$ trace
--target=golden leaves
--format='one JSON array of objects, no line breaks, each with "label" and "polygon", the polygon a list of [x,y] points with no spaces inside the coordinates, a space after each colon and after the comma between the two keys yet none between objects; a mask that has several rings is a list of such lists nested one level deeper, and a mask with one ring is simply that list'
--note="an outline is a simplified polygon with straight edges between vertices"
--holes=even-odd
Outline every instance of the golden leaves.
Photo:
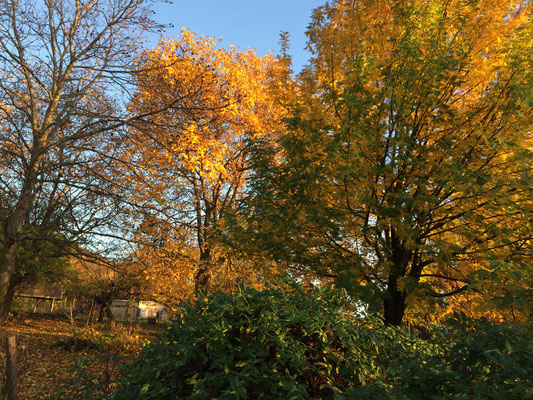
[{"label": "golden leaves", "polygon": [[[280,108],[273,99],[270,88],[272,77],[279,69],[279,60],[271,55],[260,57],[250,50],[240,51],[234,47],[220,48],[215,39],[196,35],[185,28],[176,40],[165,40],[140,56],[136,96],[129,109],[148,114],[147,118],[134,126],[122,146],[133,160],[128,186],[133,188],[129,194],[133,202],[148,204],[157,210],[131,216],[143,221],[138,228],[137,235],[143,245],[138,246],[135,256],[143,277],[143,287],[150,295],[168,304],[190,297],[195,289],[195,274],[209,262],[214,284],[221,286],[233,284],[247,275],[241,268],[238,273],[228,271],[228,262],[218,262],[217,259],[230,259],[212,242],[211,231],[223,223],[221,219],[226,209],[231,207],[243,192],[247,174],[245,167],[247,139],[274,133],[281,118]],[[169,105],[162,113],[152,114],[152,110]],[[205,261],[207,254],[214,254],[209,261]]]},{"label": "golden leaves", "polygon": [[185,28],[177,40],[166,40],[140,57],[141,66],[138,81],[138,93],[130,108],[146,111],[165,103],[173,104],[167,111],[149,118],[149,122],[141,125],[135,135],[144,136],[147,140],[138,140],[141,145],[151,144],[141,150],[146,160],[162,159],[166,162],[174,163],[177,169],[193,171],[197,170],[212,182],[229,171],[228,165],[240,149],[238,144],[251,135],[258,136],[271,131],[278,114],[267,88],[269,76],[277,61],[273,56],[258,57],[252,50],[241,52],[232,47],[228,49],[218,48],[215,39],[197,36]]}]

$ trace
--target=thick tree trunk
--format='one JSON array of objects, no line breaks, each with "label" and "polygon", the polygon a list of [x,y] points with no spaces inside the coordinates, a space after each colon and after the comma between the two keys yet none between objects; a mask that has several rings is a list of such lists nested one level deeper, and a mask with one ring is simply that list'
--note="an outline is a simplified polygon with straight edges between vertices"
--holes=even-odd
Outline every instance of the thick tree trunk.
[{"label": "thick tree trunk", "polygon": [[19,247],[22,240],[22,229],[34,199],[34,189],[37,178],[37,172],[40,158],[40,155],[33,160],[32,168],[28,169],[24,183],[16,205],[13,211],[6,220],[4,234],[4,239],[0,256],[0,321],[6,318],[11,304],[9,299],[12,280],[15,270]]},{"label": "thick tree trunk", "polygon": [[12,286],[12,280],[15,269],[18,249],[18,243],[7,242],[2,250],[0,254],[0,321],[5,319],[9,313],[13,297],[14,288]]},{"label": "thick tree trunk", "polygon": [[105,313],[109,320],[110,321],[114,321],[115,319],[115,318],[111,310],[110,305],[107,305],[105,308]]},{"label": "thick tree trunk", "polygon": [[406,293],[402,291],[398,290],[396,277],[389,277],[387,292],[387,296],[384,300],[384,320],[387,325],[391,325],[398,326],[402,324],[402,323],[406,308]]},{"label": "thick tree trunk", "polygon": [[107,310],[106,312],[107,304],[102,304],[100,307],[99,313],[97,321],[98,323],[102,323],[107,315]]},{"label": "thick tree trunk", "polygon": [[7,310],[6,316],[7,314],[11,310],[11,306],[13,302],[15,293],[16,287],[18,287],[13,284],[13,279],[12,279],[10,287],[9,292],[6,299],[5,306]]},{"label": "thick tree trunk", "polygon": [[210,284],[211,273],[210,268],[212,260],[210,249],[205,249],[201,251],[200,258],[200,267],[196,273],[195,278],[195,292],[197,293],[202,292],[208,289]]},{"label": "thick tree trunk", "polygon": [[102,323],[106,316],[109,320],[110,321],[114,321],[114,317],[111,311],[110,307],[110,303],[105,303],[101,305],[97,322]]},{"label": "thick tree trunk", "polygon": [[103,303],[100,307],[98,316],[97,321],[97,323],[102,323],[104,319],[104,309],[105,305]]},{"label": "thick tree trunk", "polygon": [[388,235],[390,243],[391,249],[393,266],[388,277],[387,290],[384,300],[384,320],[387,325],[400,326],[402,323],[406,308],[407,293],[398,287],[398,279],[405,276],[408,270],[408,267],[413,257],[413,252],[405,247],[405,243],[399,238],[394,228],[391,228]]}]

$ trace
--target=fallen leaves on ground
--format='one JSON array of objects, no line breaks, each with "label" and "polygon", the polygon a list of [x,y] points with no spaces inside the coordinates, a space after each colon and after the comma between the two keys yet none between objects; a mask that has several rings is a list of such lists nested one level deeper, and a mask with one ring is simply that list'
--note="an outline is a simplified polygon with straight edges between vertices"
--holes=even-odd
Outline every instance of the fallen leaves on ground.
[{"label": "fallen leaves on ground", "polygon": [[[5,342],[7,336],[15,335],[17,347],[18,394],[20,400],[31,400],[51,398],[60,390],[74,392],[80,389],[70,382],[78,370],[70,368],[77,360],[87,359],[85,372],[100,378],[100,383],[110,382],[119,375],[120,366],[115,360],[122,359],[122,363],[138,350],[145,340],[151,340],[164,328],[156,325],[135,325],[131,326],[117,323],[98,324],[89,326],[72,324],[61,316],[41,314],[19,314],[0,326],[0,373],[4,378],[6,365]],[[71,343],[82,344],[70,347]],[[119,357],[108,357],[112,353]]]}]

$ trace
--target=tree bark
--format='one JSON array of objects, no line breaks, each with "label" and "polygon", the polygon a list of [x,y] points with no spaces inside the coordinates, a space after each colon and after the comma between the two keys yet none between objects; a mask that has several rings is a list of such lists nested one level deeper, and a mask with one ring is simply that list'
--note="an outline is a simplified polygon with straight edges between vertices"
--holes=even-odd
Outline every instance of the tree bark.
[{"label": "tree bark", "polygon": [[12,278],[10,285],[7,296],[5,297],[5,301],[1,304],[2,308],[2,310],[0,313],[1,317],[0,319],[6,320],[4,319],[7,318],[9,312],[13,301],[16,287],[13,283],[13,279]]},{"label": "tree bark", "polygon": [[5,320],[9,312],[10,306],[9,301],[9,297],[11,282],[13,277],[18,246],[14,243],[10,244],[7,243],[0,254],[0,320]]},{"label": "tree bark", "polygon": [[71,324],[74,324],[75,320],[74,319],[74,310],[75,306],[76,298],[72,298],[74,299],[69,299],[70,311],[69,319]]},{"label": "tree bark", "polygon": [[104,315],[105,304],[101,304],[97,321],[97,323],[102,323],[104,319]]},{"label": "tree bark", "polygon": [[93,296],[91,303],[91,305],[90,309],[89,314],[86,325],[88,326],[91,321],[92,316],[93,316],[94,305],[95,301]]},{"label": "tree bark", "polygon": [[[12,213],[6,220],[3,245],[0,254],[0,320],[5,320],[9,312],[11,304],[9,300],[10,292],[12,288],[12,281],[16,265],[20,244],[22,240],[22,230],[24,222],[27,216],[34,198],[34,189],[37,178],[37,172],[42,156],[38,156],[32,157],[32,166],[26,173],[23,186],[16,205]],[[35,147],[33,152],[37,152],[39,147]]]},{"label": "tree bark", "polygon": [[108,316],[109,321],[114,321],[115,319],[115,318],[111,310],[110,305],[108,305],[105,307],[105,311],[107,318]]},{"label": "tree bark", "polygon": [[212,258],[210,250],[205,248],[201,250],[200,259],[200,266],[195,276],[195,293],[203,292],[209,288],[211,275],[210,267],[212,262]]},{"label": "tree bark", "polygon": [[102,304],[99,311],[98,321],[96,322],[101,323],[103,322],[105,317],[107,316],[110,322],[114,320],[114,317],[110,309],[110,304]]},{"label": "tree bark", "polygon": [[15,336],[6,336],[6,362],[7,392],[8,400],[18,400],[17,391],[17,383],[16,354],[16,341]]},{"label": "tree bark", "polygon": [[400,326],[402,323],[406,308],[407,293],[398,287],[398,279],[405,276],[408,269],[408,265],[413,261],[413,252],[405,247],[405,243],[398,237],[395,227],[391,227],[389,231],[389,243],[391,251],[393,264],[392,268],[388,277],[387,290],[384,300],[384,320],[387,325]]},{"label": "tree bark", "polygon": [[18,243],[10,243],[8,242],[0,254],[0,321],[4,321],[8,316],[13,298],[14,292],[14,288],[11,286],[15,268],[18,249]]},{"label": "tree bark", "polygon": [[407,296],[405,292],[399,290],[397,286],[397,277],[389,277],[389,280],[387,290],[387,296],[384,300],[384,320],[387,325],[400,326],[402,323],[405,312],[406,306],[406,298]]}]

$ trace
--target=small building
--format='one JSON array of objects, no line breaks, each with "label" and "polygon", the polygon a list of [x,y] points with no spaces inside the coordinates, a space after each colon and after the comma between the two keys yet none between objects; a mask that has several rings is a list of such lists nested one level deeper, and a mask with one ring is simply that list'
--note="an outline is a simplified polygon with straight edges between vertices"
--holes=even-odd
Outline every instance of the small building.
[{"label": "small building", "polygon": [[[34,313],[38,311],[48,311],[52,314],[57,303],[64,299],[64,288],[57,284],[49,284],[33,288],[29,288],[25,290],[17,295],[26,308],[32,307]],[[47,310],[43,310],[44,307]]]},{"label": "small building", "polygon": [[143,319],[152,318],[163,319],[167,314],[164,305],[155,301],[133,300],[114,300],[110,306],[111,312],[116,319],[122,320]]},{"label": "small building", "polygon": [[110,306],[111,313],[113,314],[113,317],[119,320],[132,320],[137,318],[138,302],[131,300],[113,300]]}]

